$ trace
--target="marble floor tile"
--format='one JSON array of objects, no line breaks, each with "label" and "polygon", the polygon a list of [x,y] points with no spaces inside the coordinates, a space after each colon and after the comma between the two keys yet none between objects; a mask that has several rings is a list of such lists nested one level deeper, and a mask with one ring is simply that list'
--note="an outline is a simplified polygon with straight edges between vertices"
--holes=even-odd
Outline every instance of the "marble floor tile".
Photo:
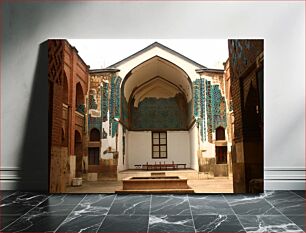
[{"label": "marble floor tile", "polygon": [[35,215],[42,214],[56,216],[60,215],[61,216],[66,216],[70,214],[71,212],[77,205],[85,196],[85,195],[76,196],[74,195],[70,198],[69,196],[63,195],[57,195],[53,196],[50,196],[48,199],[41,203],[30,211],[27,215]]},{"label": "marble floor tile", "polygon": [[1,201],[0,206],[0,210],[2,215],[16,215],[20,216],[24,214],[48,198],[48,195],[44,194],[35,193],[23,192],[17,192]]},{"label": "marble floor tile", "polygon": [[294,223],[303,230],[305,231],[306,227],[305,229],[306,216],[304,215],[286,215],[286,217],[287,217]]},{"label": "marble floor tile", "polygon": [[306,198],[305,194],[305,190],[294,190],[290,192],[293,192],[301,197],[305,199]]},{"label": "marble floor tile", "polygon": [[265,197],[265,198],[269,203],[275,207],[282,213],[286,215],[304,215],[305,213],[305,199],[295,194],[290,191],[280,191],[274,192],[276,191],[270,191]]},{"label": "marble floor tile", "polygon": [[49,206],[50,205],[54,206],[67,205],[77,205],[81,200],[85,198],[86,195],[84,194],[53,194],[44,202],[47,202]]},{"label": "marble floor tile", "polygon": [[16,221],[14,223],[3,229],[4,232],[51,232],[55,230],[65,219],[68,216],[57,216],[45,214],[39,214],[37,215],[29,215],[23,216]]},{"label": "marble floor tile", "polygon": [[0,190],[0,200],[2,200],[12,195],[12,194],[16,192],[17,191],[10,191]]},{"label": "marble floor tile", "polygon": [[188,195],[190,205],[191,209],[193,215],[220,215],[218,214],[227,215],[233,215],[235,214],[231,208],[229,206],[225,199],[222,195]]},{"label": "marble floor tile", "polygon": [[150,215],[149,220],[149,232],[195,232],[193,221],[191,216],[190,215],[186,216],[180,216],[182,215],[175,216],[159,215],[161,216],[155,215]]},{"label": "marble floor tile", "polygon": [[147,215],[127,215],[123,217],[122,215],[117,215],[119,216],[113,215],[107,215],[103,221],[101,226],[98,230],[98,232],[143,232],[141,233],[147,232],[149,216]]},{"label": "marble floor tile", "polygon": [[234,211],[237,215],[280,215],[280,212],[273,206],[266,201],[262,195],[224,195],[225,198],[229,204],[229,205]]},{"label": "marble floor tile", "polygon": [[173,216],[178,215],[182,215],[186,216],[191,215],[188,197],[187,195],[152,195],[151,207],[150,211],[151,215],[168,215]]},{"label": "marble floor tile", "polygon": [[117,195],[110,209],[108,214],[111,215],[149,215],[150,203],[151,195]]},{"label": "marble floor tile", "polygon": [[293,192],[301,197],[305,199],[306,198],[305,194],[305,190],[294,190],[290,192]]},{"label": "marble floor tile", "polygon": [[238,216],[239,219],[244,228],[247,232],[262,232],[260,233],[267,232],[303,232],[300,228],[289,219],[282,215],[277,215],[269,216],[260,215],[256,216]]},{"label": "marble floor tile", "polygon": [[79,203],[82,204],[86,204],[100,206],[109,206],[111,205],[113,201],[116,196],[115,194],[87,194],[85,198]]},{"label": "marble floor tile", "polygon": [[69,205],[59,204],[62,202],[46,202],[46,201],[33,208],[28,212],[22,216],[15,222],[14,222],[3,229],[8,232],[24,231],[29,232],[35,232],[54,231],[65,219],[69,215],[76,205]]},{"label": "marble floor tile", "polygon": [[112,204],[116,196],[117,195],[109,195],[101,194],[95,195],[87,195],[79,204],[74,211],[79,213],[91,215],[106,215],[109,211]]},{"label": "marble floor tile", "polygon": [[22,216],[14,215],[7,216],[5,215],[1,215],[0,220],[0,231],[12,223],[16,220]]},{"label": "marble floor tile", "polygon": [[36,192],[26,192],[19,191],[15,192],[11,195],[5,199],[5,202],[14,202],[19,203],[26,202],[30,202],[34,204],[40,203],[41,202],[50,196],[49,194]]},{"label": "marble floor tile", "polygon": [[244,229],[235,215],[193,215],[194,224],[195,226],[196,232],[245,232],[245,230]]},{"label": "marble floor tile", "polygon": [[102,222],[105,217],[105,215],[90,215],[85,213],[77,214],[74,212],[67,217],[56,231],[57,232],[97,232]]},{"label": "marble floor tile", "polygon": [[29,215],[36,215],[40,213],[43,214],[47,214],[55,216],[58,215],[64,215],[66,216],[70,214],[72,210],[77,206],[73,205],[49,205],[49,203],[45,203],[45,202],[39,205],[31,210],[31,211],[26,214]]}]

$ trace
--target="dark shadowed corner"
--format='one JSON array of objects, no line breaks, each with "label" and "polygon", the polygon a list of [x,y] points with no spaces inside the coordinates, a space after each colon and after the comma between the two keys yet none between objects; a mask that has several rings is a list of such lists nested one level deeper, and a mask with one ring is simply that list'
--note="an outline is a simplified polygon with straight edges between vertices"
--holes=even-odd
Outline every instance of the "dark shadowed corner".
[{"label": "dark shadowed corner", "polygon": [[33,80],[32,89],[26,122],[25,129],[21,150],[21,156],[19,176],[20,180],[16,188],[19,190],[44,191],[48,191],[48,91],[47,87],[48,65],[48,44],[46,40],[40,44],[34,76]]}]

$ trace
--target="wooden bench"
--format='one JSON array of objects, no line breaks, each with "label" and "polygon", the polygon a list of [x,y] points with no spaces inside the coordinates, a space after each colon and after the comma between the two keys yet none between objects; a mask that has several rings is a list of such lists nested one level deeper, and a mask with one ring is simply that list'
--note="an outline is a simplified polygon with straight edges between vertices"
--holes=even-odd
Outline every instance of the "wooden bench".
[{"label": "wooden bench", "polygon": [[174,162],[169,164],[166,164],[165,161],[162,165],[161,161],[159,164],[155,163],[156,164],[149,164],[147,161],[147,164],[139,165],[133,165],[138,169],[142,168],[144,170],[166,170],[170,169],[174,170],[180,168],[178,167],[183,167],[181,168],[186,169],[186,164],[175,164]]},{"label": "wooden bench", "polygon": [[182,166],[185,170],[186,168],[186,164],[176,164],[177,167],[175,168],[179,168],[179,166]]}]

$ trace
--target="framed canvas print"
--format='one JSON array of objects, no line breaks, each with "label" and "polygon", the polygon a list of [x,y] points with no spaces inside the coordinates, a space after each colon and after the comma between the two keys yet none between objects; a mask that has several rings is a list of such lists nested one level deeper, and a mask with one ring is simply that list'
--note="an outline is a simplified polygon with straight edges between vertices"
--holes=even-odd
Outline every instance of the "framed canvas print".
[{"label": "framed canvas print", "polygon": [[54,193],[258,193],[263,192],[263,112],[264,39],[192,40],[81,40],[52,39],[48,41],[48,85],[49,169],[49,192]]}]

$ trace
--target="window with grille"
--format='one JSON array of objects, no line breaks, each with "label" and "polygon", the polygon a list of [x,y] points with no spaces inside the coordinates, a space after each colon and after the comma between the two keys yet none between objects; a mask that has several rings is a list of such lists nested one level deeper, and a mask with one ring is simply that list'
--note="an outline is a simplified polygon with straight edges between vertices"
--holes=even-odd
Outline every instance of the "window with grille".
[{"label": "window with grille", "polygon": [[155,159],[167,158],[167,133],[165,132],[152,132],[152,158]]}]

